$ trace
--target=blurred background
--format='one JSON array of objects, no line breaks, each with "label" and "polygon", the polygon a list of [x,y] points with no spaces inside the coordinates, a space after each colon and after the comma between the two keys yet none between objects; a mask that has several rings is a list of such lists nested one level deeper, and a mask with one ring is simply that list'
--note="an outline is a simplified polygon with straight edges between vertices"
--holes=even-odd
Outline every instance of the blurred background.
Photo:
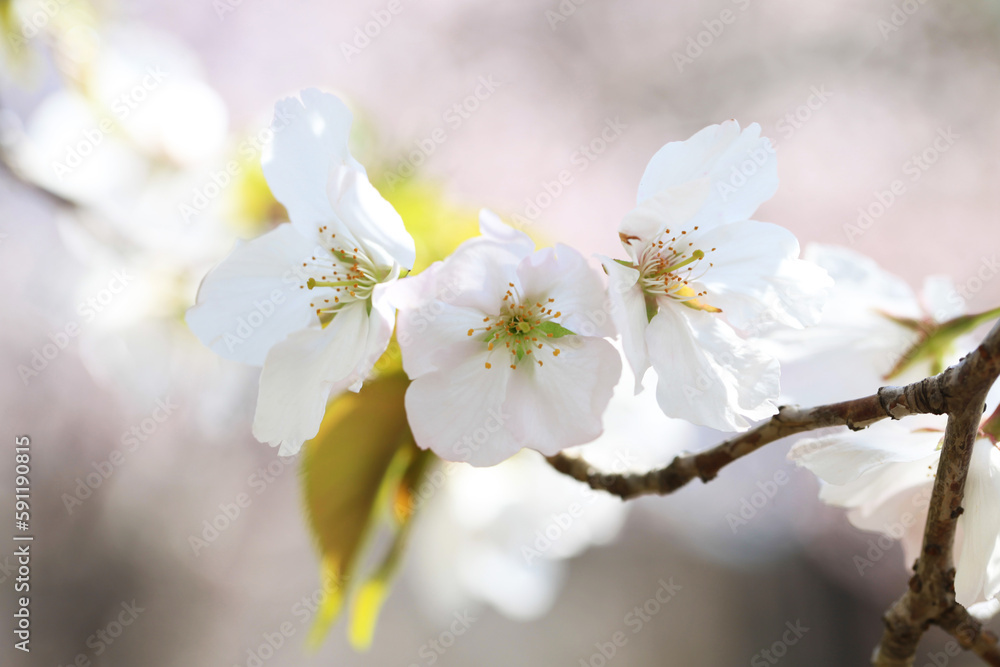
[{"label": "blurred background", "polygon": [[[850,527],[842,511],[818,503],[816,480],[785,461],[786,442],[729,466],[712,485],[694,483],[674,496],[622,504],[561,478],[530,452],[490,471],[448,466],[421,506],[410,546],[367,653],[352,650],[341,621],[317,652],[304,648],[320,584],[318,558],[302,509],[297,460],[283,460],[250,436],[258,371],[217,359],[182,323],[202,277],[239,239],[256,236],[284,218],[259,173],[260,152],[275,100],[312,85],[338,93],[355,109],[355,153],[390,202],[414,210],[433,233],[469,235],[482,205],[525,223],[537,238],[567,242],[585,252],[618,253],[617,224],[632,205],[645,163],[660,146],[727,118],[759,123],[777,147],[781,187],[755,217],[787,226],[803,241],[846,246],[875,260],[919,291],[925,275],[948,274],[967,311],[1000,306],[995,253],[1000,247],[1000,38],[1000,6],[992,2],[676,2],[365,0],[353,3],[262,0],[179,0],[173,3],[0,0],[0,277],[0,415],[5,443],[24,433],[32,438],[33,638],[30,657],[3,641],[2,664],[131,666],[478,665],[865,665],[881,631],[880,613],[903,591],[908,573],[899,548]],[[609,432],[594,460],[641,469],[716,443],[722,435],[660,418],[649,394],[630,400],[626,390],[609,417]],[[11,546],[0,551],[5,618],[14,608]],[[948,639],[932,629],[916,664],[939,664]],[[0,456],[0,490],[11,499],[15,461]],[[567,528],[560,523],[571,506],[584,508]],[[218,517],[244,497],[238,517]],[[947,664],[977,664],[964,655]]]}]

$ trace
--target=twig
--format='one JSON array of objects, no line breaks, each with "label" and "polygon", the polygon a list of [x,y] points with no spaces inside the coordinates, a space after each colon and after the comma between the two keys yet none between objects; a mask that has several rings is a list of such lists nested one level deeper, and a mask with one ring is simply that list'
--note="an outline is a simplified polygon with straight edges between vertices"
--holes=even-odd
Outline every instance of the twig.
[{"label": "twig", "polygon": [[903,387],[883,387],[874,395],[849,401],[806,409],[783,405],[777,414],[767,422],[699,454],[678,456],[667,467],[645,473],[613,474],[599,472],[582,459],[560,453],[546,459],[555,469],[598,490],[603,490],[626,499],[649,494],[665,495],[674,492],[696,477],[705,482],[712,481],[723,467],[767,444],[791,435],[825,427],[845,426],[857,431],[885,418],[898,419],[908,415],[924,413],[942,414],[948,408],[935,377]]}]

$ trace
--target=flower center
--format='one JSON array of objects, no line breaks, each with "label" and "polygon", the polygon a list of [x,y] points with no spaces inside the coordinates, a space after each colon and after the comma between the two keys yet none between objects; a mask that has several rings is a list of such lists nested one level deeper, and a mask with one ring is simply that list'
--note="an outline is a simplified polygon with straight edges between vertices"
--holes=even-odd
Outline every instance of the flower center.
[{"label": "flower center", "polygon": [[329,323],[340,309],[351,302],[368,300],[379,281],[377,267],[365,253],[355,246],[345,247],[338,242],[334,233],[325,236],[328,226],[319,227],[322,244],[329,253],[314,256],[302,264],[305,281],[299,289],[316,290],[315,298],[310,303],[323,326]]},{"label": "flower center", "polygon": [[[690,284],[701,278],[714,264],[710,261],[705,265],[706,252],[693,247],[693,242],[686,240],[687,231],[681,231],[679,235],[672,236],[668,228],[662,235],[647,245],[638,258],[639,284],[647,298],[647,307],[654,306],[657,297],[666,297],[693,308],[710,312],[722,312],[698,300],[707,295],[707,291],[696,292]],[[712,248],[707,252],[714,252],[717,248]],[[696,225],[693,230],[699,230]]]},{"label": "flower center", "polygon": [[486,370],[492,368],[493,353],[509,356],[509,368],[516,369],[518,364],[525,359],[532,359],[540,366],[544,365],[543,359],[538,358],[546,347],[550,348],[553,356],[558,356],[561,350],[553,344],[555,339],[572,333],[553,320],[563,314],[559,311],[554,311],[554,299],[549,298],[544,302],[527,302],[517,294],[514,283],[509,284],[499,315],[483,317],[484,326],[467,330],[469,337],[478,333],[491,353],[485,363]]}]

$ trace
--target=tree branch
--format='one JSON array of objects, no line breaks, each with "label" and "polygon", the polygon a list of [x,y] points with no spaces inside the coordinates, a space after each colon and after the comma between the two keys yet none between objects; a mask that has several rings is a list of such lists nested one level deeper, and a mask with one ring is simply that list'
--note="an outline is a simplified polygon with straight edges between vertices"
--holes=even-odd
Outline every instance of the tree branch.
[{"label": "tree branch", "polygon": [[845,426],[857,431],[886,418],[898,419],[915,414],[942,414],[955,411],[967,405],[970,397],[978,388],[991,386],[1000,371],[1000,321],[978,348],[955,365],[936,375],[903,387],[884,387],[872,396],[806,409],[784,405],[771,419],[704,452],[676,457],[667,467],[643,473],[618,474],[601,472],[581,458],[561,453],[546,459],[558,471],[588,485],[593,489],[606,491],[625,500],[643,495],[667,495],[681,488],[696,477],[705,482],[714,479],[723,467],[771,442],[796,434],[833,426]]},{"label": "tree branch", "polygon": [[958,364],[940,375],[944,378],[941,389],[949,408],[949,417],[925,526],[921,555],[916,561],[908,589],[884,615],[885,628],[882,639],[873,657],[875,667],[912,666],[921,636],[931,622],[940,625],[961,640],[965,639],[964,647],[973,649],[990,664],[1000,665],[1000,657],[993,634],[982,632],[981,628],[955,600],[954,582],[953,547],[958,518],[964,511],[962,503],[971,458],[978,435],[987,393],[996,380],[1000,363],[1000,322],[991,331],[980,346]]},{"label": "tree branch", "polygon": [[873,659],[875,667],[912,665],[918,643],[926,627],[940,618],[955,607],[953,544],[958,519],[964,510],[961,504],[973,450],[978,433],[987,388],[969,399],[961,409],[950,413],[925,527],[921,554],[914,566],[915,572],[909,583],[909,588],[884,616],[885,626],[882,639]]},{"label": "tree branch", "polygon": [[875,395],[838,403],[806,409],[785,405],[767,422],[701,453],[676,457],[667,467],[645,473],[611,474],[599,472],[580,458],[560,453],[546,459],[555,469],[598,490],[603,490],[626,499],[649,494],[665,495],[674,492],[696,477],[705,482],[714,479],[723,467],[767,444],[791,435],[831,426],[846,426],[856,431],[885,418],[898,419],[908,415],[924,413],[942,414],[947,406],[934,378],[902,387],[883,387]]},{"label": "tree branch", "polygon": [[990,665],[1000,667],[1000,649],[996,635],[983,629],[981,623],[969,614],[962,605],[955,603],[952,607],[936,619],[935,623],[944,630],[955,637],[961,647],[972,651]]}]

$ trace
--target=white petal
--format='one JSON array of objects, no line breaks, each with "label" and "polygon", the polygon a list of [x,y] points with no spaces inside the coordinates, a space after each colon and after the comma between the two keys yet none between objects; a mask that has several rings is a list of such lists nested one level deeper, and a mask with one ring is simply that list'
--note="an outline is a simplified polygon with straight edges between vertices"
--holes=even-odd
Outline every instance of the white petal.
[{"label": "white petal", "polygon": [[390,266],[393,262],[407,269],[412,268],[415,260],[415,241],[406,230],[402,219],[390,203],[383,198],[370,182],[364,172],[348,166],[338,166],[331,170],[328,191],[336,216],[366,250],[369,256],[382,265]]},{"label": "white petal", "polygon": [[698,282],[709,291],[704,301],[722,309],[728,321],[737,328],[759,330],[765,323],[776,322],[797,328],[818,323],[824,306],[833,287],[833,281],[824,270],[815,264],[798,259],[799,246],[794,234],[778,225],[752,221],[744,221],[719,226],[708,230],[693,239],[694,247],[705,251],[707,261],[712,263]]},{"label": "white petal", "polygon": [[405,401],[408,420],[416,442],[421,448],[433,450],[439,457],[453,461],[464,461],[476,466],[494,465],[510,457],[523,446],[513,438],[508,428],[509,416],[503,410],[511,370],[506,364],[498,363],[489,369],[485,367],[489,354],[481,343],[465,343],[454,348],[455,358],[459,360],[453,367],[426,374],[414,379],[407,391]]},{"label": "white petal", "polygon": [[987,439],[976,440],[970,465],[963,504],[965,510],[958,520],[961,530],[961,537],[956,546],[956,561],[955,592],[957,601],[965,605],[996,597],[1000,589],[1000,550],[997,545],[1000,534],[1000,453]]},{"label": "white petal", "polygon": [[605,285],[600,273],[577,251],[563,244],[558,244],[553,248],[544,248],[526,257],[519,265],[517,269],[523,296],[530,303],[546,303],[548,299],[554,299],[547,307],[563,314],[556,320],[575,333],[586,336],[613,336],[615,332],[611,320]]},{"label": "white petal", "polygon": [[363,167],[351,156],[347,145],[353,116],[350,111],[336,96],[323,93],[314,88],[300,92],[301,99],[290,97],[277,101],[271,127],[273,139],[264,147],[262,161],[264,173],[273,194],[286,208],[292,221],[308,239],[316,236],[316,228],[331,221],[333,213],[327,190],[331,170],[340,165],[363,171]]},{"label": "white petal", "polygon": [[347,386],[352,391],[360,391],[363,383],[371,373],[376,364],[386,351],[393,334],[396,321],[396,310],[388,296],[388,289],[393,283],[382,283],[375,286],[372,295],[372,304],[371,311],[368,316],[368,334],[366,339],[364,356],[353,372],[353,383]]},{"label": "white petal", "polygon": [[874,468],[893,462],[914,461],[933,454],[943,433],[913,432],[911,428],[894,422],[884,422],[858,432],[842,432],[816,438],[802,438],[789,450],[788,459],[809,470],[821,479],[831,484],[842,485],[855,480]]},{"label": "white petal", "polygon": [[981,621],[987,621],[997,614],[1000,609],[1000,600],[994,599],[989,600],[968,605],[967,610],[971,615]]},{"label": "white petal", "polygon": [[964,298],[959,295],[953,281],[949,276],[941,275],[934,275],[925,277],[922,294],[927,312],[931,314],[936,321],[941,322],[949,320],[964,314],[966,310],[966,303]]},{"label": "white petal", "polygon": [[526,257],[534,251],[536,245],[526,234],[503,222],[499,216],[488,209],[482,209],[479,214],[480,233],[483,237],[498,243],[508,244],[510,251],[519,256]]},{"label": "white petal", "polygon": [[300,288],[301,283],[293,274],[294,268],[319,250],[290,225],[283,224],[262,236],[237,246],[224,260],[205,277],[199,289],[196,305],[187,312],[186,321],[199,340],[223,357],[250,364],[262,364],[270,348],[291,333],[309,325],[316,318],[310,307],[310,290]]},{"label": "white petal", "polygon": [[661,408],[667,416],[685,419],[694,423],[725,431],[746,430],[752,420],[762,419],[777,412],[772,400],[779,394],[778,362],[765,355],[749,343],[740,339],[718,316],[671,303],[661,303],[659,311],[647,327],[646,339],[650,360],[658,375],[657,396]]},{"label": "white petal", "polygon": [[611,316],[621,337],[623,352],[631,367],[635,377],[635,393],[642,391],[642,380],[650,364],[647,350],[645,334],[648,323],[645,300],[642,290],[638,285],[639,272],[635,269],[624,266],[608,258],[601,258],[609,279],[608,293],[611,304]]},{"label": "white petal", "polygon": [[[641,247],[646,243],[656,239],[668,229],[687,229],[699,223],[710,224],[710,219],[701,220],[700,213],[709,195],[709,181],[699,180],[672,188],[640,201],[638,205],[625,216],[619,228],[620,236],[634,261]],[[693,221],[697,215],[698,222]]]},{"label": "white petal", "polygon": [[343,391],[356,382],[355,370],[364,362],[368,346],[369,322],[364,302],[356,302],[340,311],[325,328],[309,328],[292,334],[283,342],[273,347],[267,356],[261,375],[257,406],[253,427],[254,437],[279,448],[282,455],[294,454],[305,441],[314,437],[318,432],[331,391]]},{"label": "white petal", "polygon": [[824,484],[821,489],[820,499],[831,505],[852,509],[849,517],[853,524],[860,528],[870,530],[882,530],[883,526],[879,518],[882,506],[898,495],[903,494],[909,498],[914,509],[925,512],[930,496],[930,492],[940,453],[933,452],[913,461],[901,461],[873,468],[863,475],[842,485]]},{"label": "white petal", "polygon": [[397,326],[397,340],[401,348],[404,370],[411,379],[442,368],[454,365],[454,346],[474,341],[482,342],[483,333],[481,329],[469,338],[468,331],[483,327],[484,312],[472,308],[455,306],[443,301],[432,301],[424,305],[400,310]]},{"label": "white petal", "polygon": [[740,132],[739,124],[733,119],[720,124],[706,127],[686,141],[668,143],[657,152],[650,161],[640,182],[638,200],[643,200],[665,190],[696,179],[708,178],[712,184],[707,207],[727,222],[749,219],[761,204],[772,197],[778,186],[776,155],[768,139],[760,137],[760,127],[755,122]]},{"label": "white petal", "polygon": [[458,306],[473,308],[488,314],[499,314],[502,299],[510,289],[509,284],[514,282],[516,290],[520,288],[516,269],[522,258],[517,254],[518,249],[505,244],[500,244],[478,236],[463,243],[435,271],[424,287],[425,301],[438,300]]},{"label": "white petal", "polygon": [[835,298],[829,309],[828,321],[847,318],[834,317],[834,306],[844,305],[843,310],[850,310],[858,314],[876,311],[886,311],[898,316],[918,318],[922,316],[920,305],[912,288],[901,278],[886,271],[870,258],[844,247],[813,243],[807,246],[803,258],[818,265],[829,273],[836,285]]},{"label": "white petal", "polygon": [[620,355],[609,342],[599,338],[579,336],[566,336],[551,343],[561,351],[556,357],[547,346],[522,360],[511,374],[505,409],[510,414],[511,430],[522,444],[551,456],[568,447],[587,443],[599,437],[603,430],[602,418],[621,373]]},{"label": "white petal", "polygon": [[[933,480],[927,477],[927,459],[918,462],[900,463],[883,468],[887,471],[897,467],[902,480],[894,480],[898,492],[886,496],[877,504],[852,508],[847,515],[850,523],[860,530],[877,532],[900,541],[906,567],[912,565],[921,552],[923,531],[925,525]],[[872,484],[886,481],[881,478],[868,480]],[[904,482],[910,482],[910,486],[904,486]]]},{"label": "white petal", "polygon": [[329,225],[347,243],[369,245],[368,252],[384,251],[404,267],[411,267],[415,253],[413,241],[396,212],[371,185],[364,169],[349,152],[348,145],[352,114],[337,97],[314,89],[301,91],[301,99],[287,98],[278,102],[272,123],[273,139],[265,148],[262,160],[265,175],[273,194],[287,208],[291,222],[308,238],[316,238],[319,226]]}]

